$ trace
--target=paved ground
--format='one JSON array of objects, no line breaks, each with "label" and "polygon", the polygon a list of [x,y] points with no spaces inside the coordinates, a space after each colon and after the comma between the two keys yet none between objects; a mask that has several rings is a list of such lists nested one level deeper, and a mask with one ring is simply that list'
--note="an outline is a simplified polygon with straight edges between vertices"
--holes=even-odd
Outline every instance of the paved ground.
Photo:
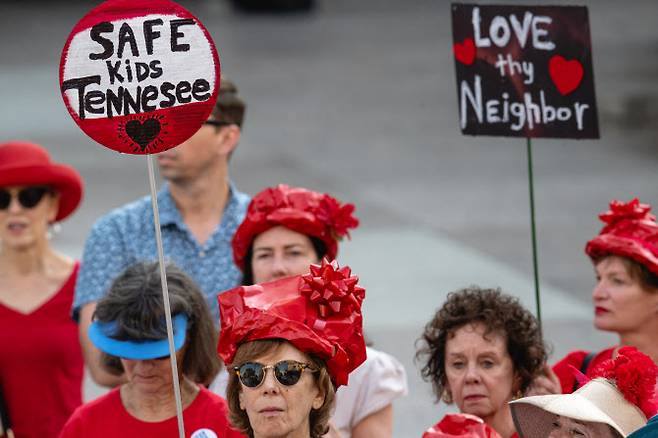
[{"label": "paved ground", "polygon": [[[416,437],[439,418],[445,407],[433,405],[428,383],[421,382],[413,361],[414,341],[448,291],[467,284],[499,285],[533,308],[525,144],[523,140],[462,137],[458,129],[454,71],[451,50],[449,2],[435,0],[319,1],[313,13],[293,15],[243,15],[219,0],[181,2],[206,24],[219,47],[223,72],[235,80],[249,103],[244,139],[233,159],[231,175],[240,188],[252,194],[266,185],[287,182],[329,192],[356,204],[363,224],[340,254],[367,286],[366,326],[377,347],[398,356],[407,367],[412,395],[396,403],[396,437]],[[591,266],[583,254],[584,242],[600,229],[596,216],[611,198],[629,199],[632,195],[658,206],[658,128],[658,33],[655,26],[658,4],[651,0],[626,2],[621,9],[617,1],[601,0],[589,3],[597,96],[602,137],[599,141],[536,140],[534,147],[539,255],[545,330],[557,357],[572,348],[604,345],[614,338],[592,331],[588,298],[593,282]],[[1,139],[25,138],[45,144],[56,158],[78,167],[87,181],[86,201],[78,213],[66,223],[54,243],[65,252],[78,257],[86,233],[95,217],[148,190],[145,159],[119,155],[96,145],[79,131],[65,111],[57,88],[59,53],[73,24],[97,2],[4,2],[0,8],[0,96]],[[86,386],[90,398],[98,390]]]}]

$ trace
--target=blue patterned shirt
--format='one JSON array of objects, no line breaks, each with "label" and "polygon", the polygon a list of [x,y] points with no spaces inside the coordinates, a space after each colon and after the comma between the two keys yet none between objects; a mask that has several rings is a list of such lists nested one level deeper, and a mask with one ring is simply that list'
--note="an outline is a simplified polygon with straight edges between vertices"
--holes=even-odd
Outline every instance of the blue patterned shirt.
[{"label": "blue patterned shirt", "polygon": [[[220,224],[204,245],[200,245],[185,223],[172,198],[166,183],[157,195],[165,260],[174,263],[196,281],[204,294],[212,312],[215,322],[219,322],[219,311],[216,297],[218,293],[240,285],[242,273],[234,264],[231,245],[232,238],[237,228],[244,218],[250,200],[249,196],[240,192],[231,184],[227,204]],[[140,261],[157,261],[157,252],[150,195],[112,211],[95,222],[86,241],[81,266],[76,284],[72,315],[77,321],[80,307],[87,303],[100,300],[116,277],[129,266]]]}]

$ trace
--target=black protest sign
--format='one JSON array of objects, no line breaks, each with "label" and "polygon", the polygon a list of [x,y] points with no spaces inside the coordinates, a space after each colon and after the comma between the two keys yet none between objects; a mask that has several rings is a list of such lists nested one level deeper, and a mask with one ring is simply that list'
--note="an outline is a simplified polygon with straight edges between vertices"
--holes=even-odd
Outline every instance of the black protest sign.
[{"label": "black protest sign", "polygon": [[584,139],[599,137],[598,121],[594,87],[590,34],[587,7],[481,5],[456,3],[452,5],[453,49],[455,59],[460,128],[465,135],[479,135]]}]

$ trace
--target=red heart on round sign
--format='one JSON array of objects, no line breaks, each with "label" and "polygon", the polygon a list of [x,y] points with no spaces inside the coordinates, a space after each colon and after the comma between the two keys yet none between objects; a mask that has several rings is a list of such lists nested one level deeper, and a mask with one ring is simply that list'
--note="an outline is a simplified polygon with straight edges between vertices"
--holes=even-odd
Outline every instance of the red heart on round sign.
[{"label": "red heart on round sign", "polygon": [[581,83],[584,73],[582,65],[578,60],[567,60],[560,55],[554,55],[549,61],[549,74],[560,94],[564,96],[574,91]]},{"label": "red heart on round sign", "polygon": [[472,38],[467,38],[461,43],[454,43],[453,48],[454,53],[457,60],[463,64],[470,65],[474,63],[476,52],[476,48],[474,42]]}]

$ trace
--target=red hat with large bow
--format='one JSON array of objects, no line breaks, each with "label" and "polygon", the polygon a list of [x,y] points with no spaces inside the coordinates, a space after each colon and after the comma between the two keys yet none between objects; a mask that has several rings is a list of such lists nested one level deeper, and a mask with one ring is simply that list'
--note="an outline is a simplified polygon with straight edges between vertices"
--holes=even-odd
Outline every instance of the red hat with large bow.
[{"label": "red hat with large bow", "polygon": [[245,219],[238,228],[232,240],[233,253],[235,262],[240,269],[244,270],[246,256],[256,236],[276,226],[280,225],[303,234],[319,238],[325,243],[327,249],[326,258],[333,259],[337,256],[338,242],[345,236],[349,237],[349,229],[357,227],[360,222],[352,215],[355,208],[353,204],[342,204],[330,195],[316,192],[301,188],[281,184],[275,187],[266,188],[255,196],[248,207]]},{"label": "red hat with large bow", "polygon": [[610,210],[598,215],[605,224],[598,236],[588,242],[584,251],[594,260],[608,255],[616,255],[630,258],[645,266],[654,274],[658,275],[658,224],[654,215],[650,214],[651,206],[647,204],[643,204],[636,198],[627,203],[614,200],[610,203]]},{"label": "red hat with large bow", "polygon": [[321,265],[311,265],[309,274],[295,276],[261,284],[237,287],[218,296],[221,326],[218,353],[226,364],[231,364],[240,344],[261,339],[284,339],[304,353],[313,354],[324,360],[335,387],[347,384],[349,373],[366,360],[365,343],[362,330],[361,304],[365,296],[365,290],[357,285],[358,277],[352,276],[350,268],[345,266],[340,269],[336,261],[328,262],[325,258]]}]

